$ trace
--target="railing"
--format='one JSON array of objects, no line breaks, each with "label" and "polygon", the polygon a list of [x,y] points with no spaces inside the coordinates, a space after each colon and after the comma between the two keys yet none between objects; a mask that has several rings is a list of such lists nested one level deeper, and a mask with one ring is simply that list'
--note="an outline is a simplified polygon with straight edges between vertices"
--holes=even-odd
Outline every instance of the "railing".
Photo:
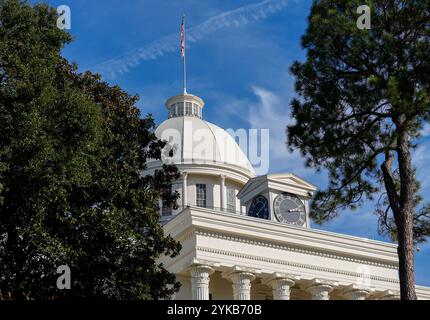
[{"label": "railing", "polygon": [[[175,216],[175,212],[176,214],[183,211],[184,209],[189,208],[197,208],[212,210],[218,212],[230,214],[241,215],[247,215],[245,214],[247,213],[234,210],[228,208],[224,208],[212,206],[208,206],[202,207],[203,206],[190,205],[184,206],[180,205],[182,206],[178,206],[176,210],[175,209],[171,209],[172,214],[170,215],[162,215],[160,220],[168,220],[174,216]],[[162,212],[168,212],[168,210],[163,210],[162,208]]]},{"label": "railing", "polygon": [[240,211],[236,211],[235,209],[224,208],[211,206],[202,207],[196,206],[190,206],[188,207],[202,208],[211,210],[218,211],[225,213],[235,214],[240,215],[246,215],[246,213]]}]

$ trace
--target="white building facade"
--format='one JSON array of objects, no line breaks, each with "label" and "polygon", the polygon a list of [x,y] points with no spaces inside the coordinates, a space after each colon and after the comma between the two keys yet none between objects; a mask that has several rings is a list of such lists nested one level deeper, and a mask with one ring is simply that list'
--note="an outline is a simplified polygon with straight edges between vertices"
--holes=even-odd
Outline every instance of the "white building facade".
[{"label": "white building facade", "polygon": [[[157,128],[156,136],[168,142],[163,161],[150,161],[146,174],[150,174],[161,167],[163,162],[175,164],[181,172],[181,178],[171,187],[180,194],[179,209],[165,207],[160,199],[160,220],[166,232],[182,244],[181,254],[174,258],[164,257],[161,261],[169,271],[175,274],[183,286],[173,299],[192,300],[304,300],[308,299],[321,300],[338,299],[359,300],[388,300],[399,299],[399,288],[397,246],[393,244],[340,234],[310,229],[309,203],[317,187],[293,174],[281,174],[257,176],[247,157],[236,142],[227,132],[215,125],[203,120],[204,101],[189,93],[169,98],[166,104],[170,117]],[[430,288],[416,286],[418,299],[430,299]]]}]

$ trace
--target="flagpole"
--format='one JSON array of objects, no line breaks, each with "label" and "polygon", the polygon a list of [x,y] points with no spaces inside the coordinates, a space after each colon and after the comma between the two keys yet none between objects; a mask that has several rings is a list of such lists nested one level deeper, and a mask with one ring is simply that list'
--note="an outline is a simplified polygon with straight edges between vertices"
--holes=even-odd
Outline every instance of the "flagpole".
[{"label": "flagpole", "polygon": [[186,58],[185,39],[185,15],[183,15],[183,45],[183,54],[182,58],[183,62],[183,93],[184,95],[187,94],[187,90],[186,73]]}]

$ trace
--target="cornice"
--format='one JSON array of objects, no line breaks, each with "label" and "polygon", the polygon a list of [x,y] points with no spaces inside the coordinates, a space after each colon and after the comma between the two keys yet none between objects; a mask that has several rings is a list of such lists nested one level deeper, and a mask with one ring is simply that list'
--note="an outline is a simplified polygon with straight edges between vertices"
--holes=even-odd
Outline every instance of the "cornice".
[{"label": "cornice", "polygon": [[[251,260],[276,264],[280,265],[293,267],[315,271],[325,272],[333,274],[338,274],[352,277],[361,278],[363,274],[359,273],[353,272],[336,269],[317,266],[294,262],[287,261],[278,259],[252,255],[241,253],[228,251],[219,249],[209,248],[197,246],[196,248],[198,252],[199,251],[216,254]],[[400,282],[391,278],[387,278],[373,275],[369,275],[368,278],[372,280],[386,282],[396,284]]]},{"label": "cornice", "polygon": [[177,239],[182,233],[192,229],[207,230],[220,233],[226,236],[235,237],[240,241],[240,239],[251,241],[261,241],[272,246],[286,246],[292,248],[289,250],[301,250],[304,252],[323,252],[332,256],[352,258],[361,261],[366,261],[372,263],[379,263],[383,265],[388,265],[393,268],[397,268],[398,263],[395,245],[388,243],[345,235],[335,233],[312,229],[289,226],[270,221],[258,221],[252,218],[243,216],[223,213],[213,210],[202,208],[188,207],[163,226],[166,232]]},{"label": "cornice", "polygon": [[250,237],[241,236],[218,232],[204,230],[200,229],[196,229],[194,234],[208,237],[226,240],[253,245],[282,250],[317,256],[339,260],[345,261],[376,266],[391,269],[397,270],[398,268],[397,264],[392,264],[384,263],[370,259],[365,259],[359,258],[355,256],[349,255],[343,255],[320,250],[290,245],[283,244],[262,240],[257,240]]},{"label": "cornice", "polygon": [[[189,173],[206,174],[217,176],[224,174],[229,177],[239,182],[244,184],[248,181],[253,177],[253,173],[244,169],[242,167],[230,164],[216,162],[196,163],[185,161],[183,162],[175,162],[175,166],[177,166],[180,171],[188,171]],[[162,167],[162,162],[159,160],[155,160],[147,163],[147,168],[141,173],[146,174],[151,174],[153,171]]]},{"label": "cornice", "polygon": [[192,223],[194,227],[219,231],[230,234],[242,236],[252,235],[253,238],[273,239],[274,242],[289,242],[304,247],[318,247],[322,250],[327,251],[334,251],[339,252],[354,251],[346,254],[357,256],[369,256],[371,260],[386,261],[389,263],[397,264],[397,246],[389,243],[362,238],[341,234],[319,230],[287,225],[272,221],[268,221],[240,215],[228,214],[202,208],[198,208],[192,207],[187,214],[191,217]]}]

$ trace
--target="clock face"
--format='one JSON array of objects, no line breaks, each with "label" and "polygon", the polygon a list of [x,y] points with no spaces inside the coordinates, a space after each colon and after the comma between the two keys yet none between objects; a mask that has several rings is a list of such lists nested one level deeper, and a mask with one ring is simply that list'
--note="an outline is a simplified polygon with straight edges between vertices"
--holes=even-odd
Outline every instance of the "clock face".
[{"label": "clock face", "polygon": [[277,196],[274,201],[274,211],[275,215],[279,222],[299,226],[303,226],[306,221],[306,212],[305,207],[303,203],[297,196],[285,193],[284,193]]},{"label": "clock face", "polygon": [[269,214],[268,201],[265,197],[260,195],[255,198],[254,199],[250,207],[248,212],[248,216],[264,219],[269,219]]}]

